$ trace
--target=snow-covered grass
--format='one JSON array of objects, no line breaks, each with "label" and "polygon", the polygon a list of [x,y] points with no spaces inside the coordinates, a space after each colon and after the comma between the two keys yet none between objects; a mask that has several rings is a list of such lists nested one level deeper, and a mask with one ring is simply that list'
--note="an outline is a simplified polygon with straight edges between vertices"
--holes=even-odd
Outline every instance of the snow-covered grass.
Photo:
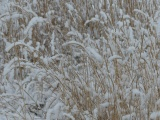
[{"label": "snow-covered grass", "polygon": [[155,120],[160,119],[160,37],[160,0],[25,0],[11,0],[8,2],[1,0],[0,3],[0,120],[129,120],[133,119],[140,120]]}]

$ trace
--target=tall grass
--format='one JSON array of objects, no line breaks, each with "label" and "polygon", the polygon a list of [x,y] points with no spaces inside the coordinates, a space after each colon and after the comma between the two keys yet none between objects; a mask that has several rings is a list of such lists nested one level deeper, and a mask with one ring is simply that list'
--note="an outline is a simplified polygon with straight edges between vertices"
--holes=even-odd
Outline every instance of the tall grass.
[{"label": "tall grass", "polygon": [[155,120],[160,119],[160,84],[159,69],[160,65],[159,38],[159,8],[160,2],[157,0],[152,1],[146,0],[60,0],[29,0],[25,1],[21,0],[14,0],[8,3],[1,2],[4,9],[0,11],[0,76],[0,85],[0,110],[1,118],[20,120],[32,120],[36,119],[59,120],[121,120],[131,120],[129,119],[146,120],[150,119]]}]

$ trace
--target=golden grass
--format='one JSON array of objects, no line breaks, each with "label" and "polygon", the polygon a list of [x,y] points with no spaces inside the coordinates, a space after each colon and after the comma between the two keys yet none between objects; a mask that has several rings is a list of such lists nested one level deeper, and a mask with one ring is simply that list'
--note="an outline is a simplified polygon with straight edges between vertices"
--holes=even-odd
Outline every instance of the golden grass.
[{"label": "golden grass", "polygon": [[[39,3],[31,6],[31,7],[35,14],[21,7],[26,5],[25,1],[19,0],[8,8],[10,16],[15,12],[23,15],[23,18],[13,19],[2,21],[3,25],[0,26],[0,30],[2,34],[3,41],[1,41],[1,54],[3,58],[3,64],[8,64],[10,60],[16,57],[19,59],[10,66],[15,66],[13,69],[14,75],[12,79],[17,80],[20,86],[24,80],[30,78],[25,84],[30,87],[30,83],[34,81],[36,84],[33,92],[39,91],[41,97],[45,92],[45,85],[52,91],[52,94],[58,94],[60,98],[59,99],[64,105],[63,111],[72,115],[77,120],[84,120],[88,118],[92,120],[129,120],[129,118],[124,118],[127,114],[134,119],[139,119],[143,120],[150,119],[151,114],[154,112],[158,112],[160,108],[158,101],[160,96],[159,83],[159,39],[156,32],[157,22],[159,15],[155,16],[158,12],[160,3],[157,0],[153,1],[141,0],[141,3],[136,0],[114,0],[102,0],[102,2],[95,0],[85,0],[59,1],[59,3],[53,0],[43,0],[37,2]],[[31,36],[23,34],[24,31],[29,22],[34,16],[36,14],[41,17],[45,18],[47,17],[46,13],[51,10],[55,11],[47,18],[47,22],[37,24],[33,25],[29,32],[32,32]],[[71,44],[64,46],[61,45],[70,41],[75,41],[84,45],[84,47],[90,46],[95,49],[102,56],[103,62],[101,63],[97,62],[96,59],[89,55],[85,49],[76,44]],[[26,89],[25,85],[19,87],[20,94],[25,104],[27,101],[24,95],[27,93],[27,96],[36,102],[32,95]],[[33,51],[29,50],[25,45],[16,45],[17,41],[25,38],[24,43],[32,42],[31,46],[36,49]],[[51,38],[53,31],[55,35],[54,46],[55,48],[53,56],[51,46]],[[15,44],[13,48],[6,53],[5,49],[7,42]],[[2,81],[6,80],[10,83],[11,74],[9,73],[2,76]],[[43,59],[46,57],[50,58],[59,54],[62,54],[58,57],[54,58],[47,63]],[[115,59],[111,62],[109,58],[114,55],[119,55],[122,59]],[[43,115],[46,120],[48,110],[55,107],[52,105],[44,110],[46,110]],[[26,119],[27,111],[24,110],[22,113],[16,113]],[[128,49],[130,46],[135,47],[135,51],[129,53]],[[75,10],[70,10],[67,7],[66,3],[71,4]],[[71,31],[76,32],[76,35],[67,35]],[[99,21],[92,21],[96,16],[97,14]],[[107,16],[106,20],[102,14],[101,11]],[[68,119],[68,117],[61,118],[59,114],[59,119]],[[81,54],[75,57],[75,52]],[[56,82],[58,82],[57,86],[52,85]],[[32,63],[29,68],[27,63]],[[48,101],[43,101],[45,106]],[[88,19],[90,22],[85,24]],[[0,19],[5,19],[5,17],[1,17]],[[14,24],[18,25],[16,29]],[[40,44],[40,48],[38,48],[38,44]],[[3,89],[1,93],[5,93]],[[54,103],[54,100],[49,102]],[[21,107],[24,109],[25,105]],[[20,59],[26,59],[24,61]],[[24,54],[26,51],[27,55]],[[154,119],[159,119],[158,117]]]}]

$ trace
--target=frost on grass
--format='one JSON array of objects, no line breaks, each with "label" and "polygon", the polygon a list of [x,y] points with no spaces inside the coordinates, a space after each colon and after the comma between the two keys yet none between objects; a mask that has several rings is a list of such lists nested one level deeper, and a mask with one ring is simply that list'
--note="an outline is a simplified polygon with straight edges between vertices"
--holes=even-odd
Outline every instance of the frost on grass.
[{"label": "frost on grass", "polygon": [[81,39],[82,39],[82,35],[72,27],[71,28],[72,31],[69,31],[67,34],[68,36],[73,35],[79,37]]},{"label": "frost on grass", "polygon": [[68,10],[73,11],[74,9],[72,5],[68,3],[66,3],[66,5],[68,9]]},{"label": "frost on grass", "polygon": [[159,9],[160,3],[158,0],[153,1],[137,0],[128,2],[117,0],[99,0],[101,1],[93,0],[89,1],[83,0],[69,0],[65,1],[55,0],[48,0],[44,1],[32,0],[28,1],[20,0],[0,0],[0,82],[0,118],[6,120],[31,120],[35,119],[44,120],[53,120],[57,119],[66,120],[89,120],[93,119],[98,120],[128,120],[135,119],[140,120],[157,119],[160,117],[159,113],[160,105],[159,95],[160,83],[159,75],[160,69],[160,52],[159,48],[160,44],[159,39],[160,27]]},{"label": "frost on grass", "polygon": [[99,105],[102,107],[104,107],[104,108],[109,106],[109,104],[110,103],[106,102]]},{"label": "frost on grass", "polygon": [[27,34],[30,29],[35,25],[38,23],[41,23],[46,22],[46,19],[41,17],[33,17],[29,22],[25,30],[24,29],[24,34]]},{"label": "frost on grass", "polygon": [[5,51],[8,52],[13,48],[13,47],[23,45],[21,46],[27,47],[29,51],[33,52],[34,50],[34,49],[31,45],[30,47],[30,42],[26,43],[25,44],[24,40],[19,40],[18,42],[12,43],[9,44],[8,42],[8,46],[7,44]]},{"label": "frost on grass", "polygon": [[128,53],[134,53],[135,49],[135,47],[134,46],[130,46],[128,49]]},{"label": "frost on grass", "polygon": [[86,51],[89,55],[91,57],[100,63],[104,62],[103,61],[103,59],[99,53],[94,49],[90,47],[86,47]]},{"label": "frost on grass", "polygon": [[55,40],[55,36],[53,31],[51,41],[51,50],[53,56],[54,54],[55,46],[54,42]]},{"label": "frost on grass", "polygon": [[150,116],[150,119],[152,120],[156,120],[159,116],[160,118],[160,111],[155,111],[157,112],[152,112]]},{"label": "frost on grass", "polygon": [[136,116],[136,114],[134,113],[130,114],[129,114],[122,117],[122,120],[131,120],[135,118]]},{"label": "frost on grass", "polygon": [[99,18],[97,17],[93,17],[95,18],[91,18],[91,20],[87,20],[84,25],[86,26],[88,23],[93,22],[98,22],[99,20]]},{"label": "frost on grass", "polygon": [[77,45],[83,47],[81,48],[85,48],[86,47],[82,44],[78,42],[74,41],[71,41],[67,42],[63,44],[62,45],[62,46],[73,45]]},{"label": "frost on grass", "polygon": [[118,55],[114,55],[110,57],[108,57],[110,58],[107,60],[112,61],[115,59],[122,59],[122,57]]}]

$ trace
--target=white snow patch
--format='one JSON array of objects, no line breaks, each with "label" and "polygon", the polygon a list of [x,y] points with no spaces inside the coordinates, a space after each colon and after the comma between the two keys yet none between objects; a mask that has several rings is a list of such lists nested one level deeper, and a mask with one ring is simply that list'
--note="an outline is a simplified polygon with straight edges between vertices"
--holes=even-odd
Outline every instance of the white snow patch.
[{"label": "white snow patch", "polygon": [[128,49],[128,53],[132,53],[133,54],[135,50],[135,47],[134,46],[130,46]]},{"label": "white snow patch", "polygon": [[78,45],[84,48],[86,47],[82,44],[78,42],[74,41],[70,41],[68,42],[67,42],[63,44],[62,45],[62,46],[66,46],[72,44]]},{"label": "white snow patch", "polygon": [[101,11],[100,10],[101,17],[105,20],[107,20],[107,16],[106,16],[105,12]]},{"label": "white snow patch", "polygon": [[122,120],[132,120],[134,116],[135,118],[136,114],[134,113],[130,114],[129,114],[122,117]]},{"label": "white snow patch", "polygon": [[23,42],[25,41],[23,40],[19,40],[18,42],[12,43],[7,45],[5,51],[8,52],[15,46],[20,45],[22,45],[28,48],[29,50],[29,51],[33,52],[34,50],[35,49],[31,46],[30,45],[29,41],[27,44]]},{"label": "white snow patch", "polygon": [[42,23],[46,21],[46,19],[41,17],[33,17],[30,21],[28,25],[24,31],[24,34],[27,34],[30,28],[34,26],[34,25],[38,23]]},{"label": "white snow patch", "polygon": [[75,10],[74,9],[74,8],[71,4],[67,3],[66,4],[67,8],[71,11]]},{"label": "white snow patch", "polygon": [[122,57],[118,55],[114,55],[110,57],[108,57],[110,58],[107,60],[112,61],[115,59],[122,59]]},{"label": "white snow patch", "polygon": [[150,119],[152,120],[158,118],[156,117],[160,117],[160,111],[156,111],[158,112],[152,112],[150,116]]},{"label": "white snow patch", "polygon": [[55,35],[53,31],[51,41],[51,51],[53,56],[54,54],[55,46],[54,48],[55,42],[54,44]]},{"label": "white snow patch", "polygon": [[105,103],[100,104],[100,106],[105,108],[109,106],[110,105],[109,102],[105,102]]},{"label": "white snow patch", "polygon": [[99,53],[94,49],[90,47],[86,47],[86,51],[88,54],[99,62],[102,63],[103,61],[103,59]]},{"label": "white snow patch", "polygon": [[99,18],[93,17],[95,18],[91,18],[91,20],[87,20],[84,25],[86,26],[88,23],[93,22],[98,22],[99,20]]}]

